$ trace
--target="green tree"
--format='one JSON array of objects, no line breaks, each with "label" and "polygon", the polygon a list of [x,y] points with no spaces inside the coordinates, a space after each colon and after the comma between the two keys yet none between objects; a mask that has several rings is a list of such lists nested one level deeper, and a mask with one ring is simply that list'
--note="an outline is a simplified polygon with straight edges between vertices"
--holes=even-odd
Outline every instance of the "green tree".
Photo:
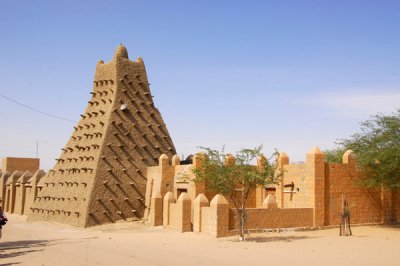
[{"label": "green tree", "polygon": [[363,171],[366,177],[365,184],[370,187],[383,186],[387,188],[400,188],[400,109],[390,115],[377,114],[371,117],[371,119],[361,123],[361,132],[354,134],[348,139],[340,140],[339,145],[344,149],[351,149],[357,155],[357,162],[361,171]]},{"label": "green tree", "polygon": [[324,150],[325,157],[325,161],[329,163],[342,163],[342,159],[346,149],[342,147],[338,147],[338,148]]},{"label": "green tree", "polygon": [[[194,170],[195,176],[195,182],[201,182],[206,184],[206,190],[221,194],[227,197],[233,202],[239,218],[239,232],[240,240],[245,240],[245,232],[247,227],[246,218],[246,205],[250,195],[258,187],[263,187],[268,184],[276,183],[280,175],[276,173],[278,171],[276,160],[278,154],[276,151],[268,160],[261,152],[262,146],[252,149],[242,149],[237,152],[235,157],[230,154],[226,154],[223,148],[221,151],[208,148],[200,147],[207,153],[200,167]],[[257,159],[257,166],[254,165]]]}]

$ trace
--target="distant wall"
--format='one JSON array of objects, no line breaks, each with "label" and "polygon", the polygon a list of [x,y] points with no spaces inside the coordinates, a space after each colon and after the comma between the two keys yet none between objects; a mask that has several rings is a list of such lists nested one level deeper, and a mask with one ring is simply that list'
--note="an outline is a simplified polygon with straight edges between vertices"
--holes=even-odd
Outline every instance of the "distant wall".
[{"label": "distant wall", "polygon": [[46,173],[42,170],[37,170],[34,175],[31,172],[27,171],[24,172],[16,171],[11,174],[7,172],[0,176],[0,193],[2,201],[1,205],[4,211],[8,213],[13,213],[23,215],[28,213],[32,208],[33,203],[38,192],[41,190],[42,186],[38,184],[41,179]]},{"label": "distant wall", "polygon": [[40,169],[39,168],[40,163],[40,159],[36,158],[22,158],[10,157],[6,157],[2,159],[2,171],[12,173],[16,171],[20,171],[22,172],[29,171],[33,173]]}]

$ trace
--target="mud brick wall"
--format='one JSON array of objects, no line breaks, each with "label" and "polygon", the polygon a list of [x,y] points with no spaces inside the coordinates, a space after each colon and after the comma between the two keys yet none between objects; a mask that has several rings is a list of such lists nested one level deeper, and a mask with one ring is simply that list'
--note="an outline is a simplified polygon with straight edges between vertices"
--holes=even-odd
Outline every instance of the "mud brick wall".
[{"label": "mud brick wall", "polygon": [[343,195],[347,194],[349,205],[350,203],[351,221],[353,223],[378,223],[382,222],[382,212],[381,189],[368,189],[360,185],[360,174],[357,172],[354,164],[336,164],[326,164],[326,174],[325,185],[326,189],[325,204],[325,225],[335,225],[341,223],[342,199]]},{"label": "mud brick wall", "polygon": [[397,190],[393,192],[393,207],[394,217],[394,221],[399,222],[400,222],[400,191],[398,190]]},{"label": "mud brick wall", "polygon": [[[307,153],[306,164],[290,164],[287,156],[285,153],[282,160],[282,166],[284,170],[284,175],[276,189],[276,196],[279,208],[314,208],[314,226],[318,227],[326,225],[339,225],[341,221],[342,203],[343,198],[346,194],[350,203],[351,223],[386,223],[399,220],[400,212],[400,200],[398,191],[387,191],[380,188],[370,189],[360,185],[363,178],[362,173],[357,170],[355,156],[351,151],[347,151],[343,156],[343,163],[328,163],[324,162],[324,154],[316,147]],[[290,192],[292,188],[287,186],[293,182],[294,193],[283,193],[283,191]]]},{"label": "mud brick wall", "polygon": [[[313,208],[298,208],[282,209],[278,208],[274,209],[250,208],[252,209],[246,209],[247,215],[247,223],[249,229],[258,229],[281,228],[308,227],[313,227]],[[239,223],[238,215],[236,209],[229,209],[229,230],[233,230],[238,229]]]},{"label": "mud brick wall", "polygon": [[210,207],[201,207],[201,232],[216,237],[221,237],[229,235],[229,204],[225,197],[219,194],[218,194],[210,201]]},{"label": "mud brick wall", "polygon": [[35,197],[37,193],[41,188],[37,186],[38,182],[46,173],[42,170],[37,170],[33,176],[31,172],[27,171],[23,173],[19,171],[16,171],[11,174],[7,172],[1,174],[0,179],[0,197],[2,201],[1,206],[6,211],[11,213],[24,214],[29,213],[29,211],[32,206]]},{"label": "mud brick wall", "polygon": [[86,108],[56,163],[54,167],[42,180],[43,187],[37,196],[29,220],[49,220],[84,227],[114,222],[123,219],[139,219],[143,217],[145,206],[146,170],[148,166],[158,165],[158,159],[162,153],[171,156],[176,153],[173,143],[159,111],[154,105],[143,60],[139,58],[135,61],[129,60],[126,48],[120,44],[115,53],[114,58],[111,62],[105,63],[101,60],[97,63],[91,96]]},{"label": "mud brick wall", "polygon": [[[280,189],[279,197],[283,197],[283,206],[281,201],[281,208],[305,208],[310,207],[309,196],[313,191],[308,189],[308,181],[306,177],[306,169],[305,164],[290,164],[284,166],[285,174],[283,180],[283,185],[289,185],[292,183],[294,184],[293,188],[289,187],[284,187]],[[278,207],[280,202],[281,198],[278,199],[278,192],[277,197]],[[290,194],[289,191],[294,191]]]},{"label": "mud brick wall", "polygon": [[2,159],[2,171],[12,173],[16,171],[22,171],[20,172],[30,171],[31,173],[35,173],[39,168],[40,163],[40,159],[36,158],[21,158],[11,157],[7,157]]},{"label": "mud brick wall", "polygon": [[33,176],[32,172],[27,171],[16,181],[15,186],[15,194],[14,213],[22,215],[25,213],[26,209],[25,209],[27,201],[26,194],[26,186],[30,181],[30,180]]},{"label": "mud brick wall", "polygon": [[8,172],[3,172],[0,170],[1,175],[0,178],[0,197],[1,201],[0,205],[3,210],[5,209],[6,199],[6,184],[7,180],[10,176],[10,173]]}]

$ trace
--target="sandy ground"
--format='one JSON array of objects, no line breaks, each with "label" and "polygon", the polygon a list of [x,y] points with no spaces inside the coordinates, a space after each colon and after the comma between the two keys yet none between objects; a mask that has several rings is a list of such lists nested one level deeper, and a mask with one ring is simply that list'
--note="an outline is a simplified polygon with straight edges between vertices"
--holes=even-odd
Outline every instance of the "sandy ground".
[{"label": "sandy ground", "polygon": [[352,228],[354,236],[348,237],[338,237],[338,229],[298,232],[260,233],[251,235],[251,241],[245,242],[238,242],[235,237],[222,238],[218,239],[192,233],[181,233],[166,231],[159,227],[155,228],[145,226],[139,223],[120,223],[85,229],[74,228],[66,225],[50,223],[34,223],[26,222],[26,217],[14,215],[9,215],[9,222],[3,229],[3,237],[0,241],[0,265],[126,265],[219,265],[223,266],[232,265],[367,265],[400,265],[400,227],[361,226]]}]

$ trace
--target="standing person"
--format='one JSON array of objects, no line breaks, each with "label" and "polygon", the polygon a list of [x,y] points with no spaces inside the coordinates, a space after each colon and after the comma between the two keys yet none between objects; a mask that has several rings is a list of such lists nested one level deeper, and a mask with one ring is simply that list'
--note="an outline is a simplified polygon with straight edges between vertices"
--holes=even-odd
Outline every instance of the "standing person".
[{"label": "standing person", "polygon": [[3,211],[1,207],[1,202],[2,202],[0,199],[0,240],[2,236],[2,226],[6,224],[8,220]]}]

